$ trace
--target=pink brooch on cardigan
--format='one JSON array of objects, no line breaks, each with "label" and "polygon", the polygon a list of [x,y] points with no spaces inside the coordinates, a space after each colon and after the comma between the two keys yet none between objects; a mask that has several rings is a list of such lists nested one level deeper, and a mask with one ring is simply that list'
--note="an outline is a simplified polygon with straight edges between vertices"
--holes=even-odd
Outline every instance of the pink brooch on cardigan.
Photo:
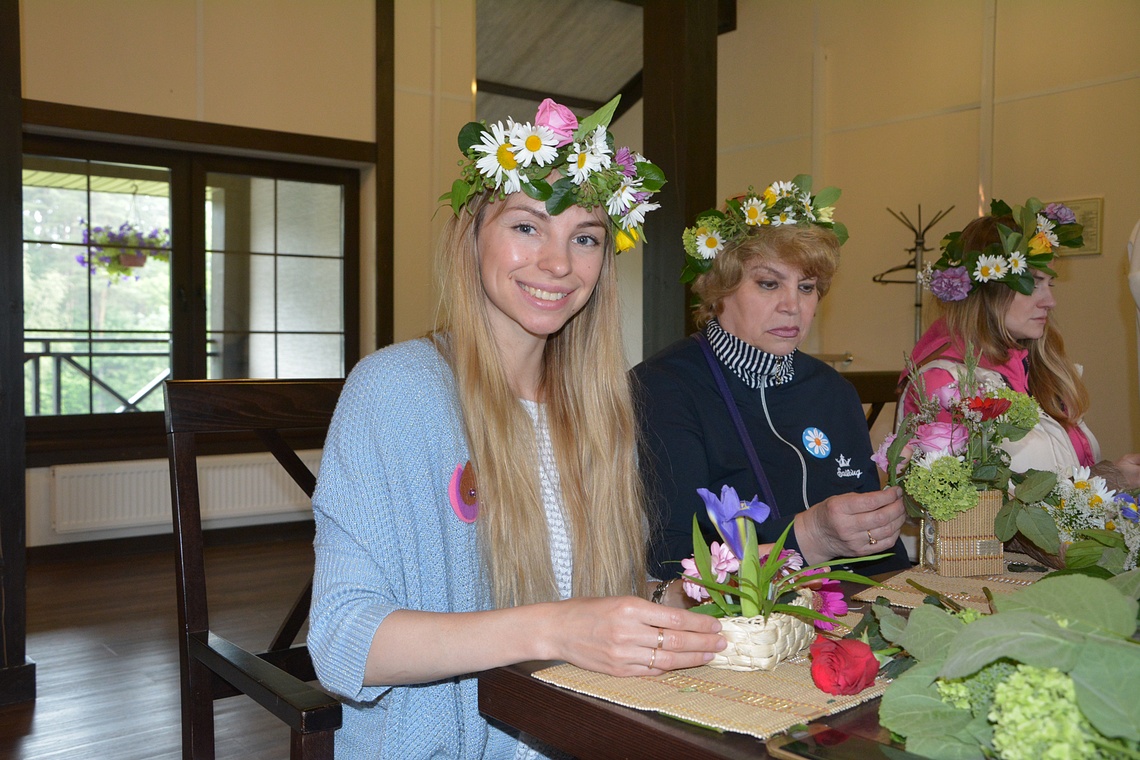
[{"label": "pink brooch on cardigan", "polygon": [[465,523],[472,523],[477,519],[479,506],[473,465],[469,460],[466,464],[457,466],[451,478],[449,488],[449,494],[451,505],[457,517]]}]

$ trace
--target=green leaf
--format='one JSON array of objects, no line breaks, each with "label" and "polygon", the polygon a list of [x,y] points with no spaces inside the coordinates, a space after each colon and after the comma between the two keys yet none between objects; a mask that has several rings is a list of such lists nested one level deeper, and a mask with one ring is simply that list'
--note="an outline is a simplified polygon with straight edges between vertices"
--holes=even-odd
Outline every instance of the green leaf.
[{"label": "green leaf", "polygon": [[1140,740],[1140,700],[1136,699],[1136,679],[1140,672],[1140,649],[1135,642],[1103,639],[1099,637],[1090,637],[1076,665],[1069,673],[1074,682],[1077,703],[1082,713],[1097,730],[1109,737],[1120,737],[1134,742]]},{"label": "green leaf", "polygon": [[1103,529],[1090,528],[1079,531],[1079,535],[1083,538],[1087,538],[1107,547],[1125,548],[1125,544],[1123,536],[1116,532]]},{"label": "green leaf", "polygon": [[957,709],[941,700],[934,683],[940,664],[938,661],[916,665],[894,681],[882,697],[879,712],[880,723],[891,731],[907,737],[909,746],[910,741],[923,737],[942,739],[965,728],[972,718],[970,711]]},{"label": "green leaf", "polygon": [[810,194],[812,183],[812,176],[805,174],[799,174],[794,177],[791,182],[798,190],[804,193]]},{"label": "green leaf", "polygon": [[1097,564],[1105,569],[1114,575],[1123,572],[1127,554],[1124,549],[1116,547],[1110,547],[1105,550]]},{"label": "green leaf", "polygon": [[1012,499],[1002,506],[995,517],[994,532],[998,539],[1004,542],[1009,540],[1017,533],[1017,517],[1023,505],[1017,499]]},{"label": "green leaf", "polygon": [[889,605],[882,605],[876,604],[872,606],[872,611],[879,623],[880,633],[885,639],[893,643],[899,642],[908,624],[908,620],[891,609]]},{"label": "green leaf", "polygon": [[828,187],[821,190],[815,197],[815,206],[820,209],[832,206],[838,201],[841,195],[841,190],[835,187]]},{"label": "green leaf", "polygon": [[711,579],[715,577],[711,569],[711,554],[708,546],[705,542],[699,524],[697,516],[694,512],[693,519],[693,531],[694,563],[701,578],[709,579],[709,581],[699,581],[707,590],[713,603],[727,612],[727,603],[720,592],[709,586],[716,584]]},{"label": "green leaf", "polygon": [[660,190],[663,185],[667,183],[663,170],[654,164],[649,162],[638,162],[635,164],[638,176],[642,181],[642,189],[646,191],[653,192]]},{"label": "green leaf", "polygon": [[1013,495],[1026,504],[1031,504],[1044,500],[1054,488],[1057,482],[1056,473],[1036,470],[1029,470],[1022,481],[1017,486]]},{"label": "green leaf", "polygon": [[975,468],[973,474],[972,481],[987,484],[991,483],[997,479],[998,475],[998,466],[993,464],[986,464]]},{"label": "green leaf", "polygon": [[613,99],[593,113],[589,115],[579,122],[578,129],[574,132],[573,139],[577,142],[581,142],[585,136],[594,131],[597,126],[606,126],[608,127],[618,104],[621,96],[617,95]]},{"label": "green leaf", "polygon": [[997,217],[1006,216],[1012,216],[1013,212],[1009,205],[999,199],[991,199],[991,216]]},{"label": "green leaf", "polygon": [[1093,632],[1105,632],[1125,637],[1130,636],[1136,629],[1137,602],[1103,581],[1080,575],[1045,578],[1030,586],[1007,595],[1000,595],[996,602],[1000,617],[1015,611],[1031,612],[1064,621],[1069,629]]},{"label": "green leaf", "polygon": [[469,122],[460,129],[458,136],[458,143],[459,149],[462,154],[466,155],[470,148],[481,143],[481,135],[488,130],[482,123],[476,122]]},{"label": "green leaf", "polygon": [[1095,541],[1086,539],[1073,542],[1066,547],[1065,558],[1065,567],[1069,569],[1078,569],[1096,566],[1107,548]]},{"label": "green leaf", "polygon": [[1116,576],[1108,581],[1112,586],[1128,597],[1134,600],[1140,600],[1140,569],[1135,569]]},{"label": "green leaf", "polygon": [[567,177],[561,177],[553,184],[551,196],[545,202],[547,212],[554,216],[558,215],[574,204],[574,194],[575,186],[571,179]]},{"label": "green leaf", "polygon": [[1017,529],[1030,541],[1044,551],[1051,554],[1056,554],[1059,550],[1059,536],[1055,522],[1042,508],[1034,506],[1019,510],[1016,519]]},{"label": "green leaf", "polygon": [[832,222],[832,230],[836,236],[841,246],[849,239],[849,236],[847,228],[844,223],[836,222]]},{"label": "green leaf", "polygon": [[552,196],[552,189],[549,183],[541,179],[533,179],[529,182],[522,182],[521,187],[524,193],[533,199],[544,202]]},{"label": "green leaf", "polygon": [[920,661],[925,661],[944,656],[950,644],[961,631],[964,624],[956,617],[937,607],[923,605],[911,611],[907,626],[898,643]]},{"label": "green leaf", "polygon": [[964,677],[999,659],[1005,657],[1038,667],[1056,667],[1066,672],[1072,668],[1080,655],[1080,646],[1085,636],[1062,628],[1052,619],[1030,611],[1016,610],[987,616],[966,626],[951,643],[946,660],[939,674],[946,678]]},{"label": "green leaf", "polygon": [[451,208],[457,217],[467,201],[470,193],[470,186],[462,179],[457,179],[453,182],[450,197]]}]

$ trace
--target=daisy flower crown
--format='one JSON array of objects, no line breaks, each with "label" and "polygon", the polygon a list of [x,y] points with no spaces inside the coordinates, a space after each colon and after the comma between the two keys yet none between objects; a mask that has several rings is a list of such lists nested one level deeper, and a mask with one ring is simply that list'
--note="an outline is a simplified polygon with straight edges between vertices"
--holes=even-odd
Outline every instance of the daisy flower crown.
[{"label": "daisy flower crown", "polygon": [[[617,97],[580,122],[570,110],[548,98],[542,101],[533,122],[519,123],[510,118],[504,123],[469,122],[459,131],[458,146],[464,157],[460,162],[460,176],[438,200],[448,203],[455,214],[482,193],[491,192],[497,200],[518,191],[545,203],[548,213],[555,216],[574,204],[586,209],[604,205],[613,225],[617,253],[630,248],[643,237],[642,226],[646,214],[660,206],[649,199],[667,182],[661,169],[627,147],[615,148],[613,136],[607,129],[621,96]],[[561,176],[550,183],[549,175],[556,170]]]},{"label": "daisy flower crown", "polygon": [[812,177],[800,174],[789,182],[777,181],[758,194],[751,185],[744,195],[726,200],[724,212],[714,208],[697,215],[695,225],[684,230],[682,237],[686,260],[681,276],[681,282],[689,282],[710,269],[715,259],[725,248],[736,245],[746,237],[752,228],[798,224],[813,224],[830,230],[835,233],[841,245],[849,238],[844,224],[833,221],[834,205],[842,191],[833,187],[825,188],[815,195],[811,195]]},{"label": "daisy flower crown", "polygon": [[1032,230],[1031,235],[997,224],[1001,242],[992,244],[982,251],[965,251],[960,231],[950,233],[941,240],[942,255],[923,274],[926,286],[943,302],[964,300],[976,284],[991,282],[1001,283],[1022,294],[1031,295],[1035,287],[1032,268],[1056,277],[1049,265],[1059,247],[1080,248],[1083,244],[1083,226],[1076,222],[1074,211],[1060,203],[1044,204],[1036,198],[1029,198],[1023,207],[1012,208],[1002,200],[994,199],[991,203],[991,217],[1011,216],[1019,222],[1022,230]]}]

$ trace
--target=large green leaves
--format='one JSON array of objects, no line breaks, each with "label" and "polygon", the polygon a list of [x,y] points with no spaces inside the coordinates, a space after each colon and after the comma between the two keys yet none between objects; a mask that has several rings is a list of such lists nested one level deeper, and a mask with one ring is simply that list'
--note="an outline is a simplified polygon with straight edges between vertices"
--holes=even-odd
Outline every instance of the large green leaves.
[{"label": "large green leaves", "polygon": [[1128,637],[1136,630],[1137,602],[1123,594],[1111,585],[1079,574],[1047,578],[1014,594],[995,597],[995,604],[1002,617],[1006,612],[1026,611],[1063,621],[1068,629]]},{"label": "large green leaves", "polygon": [[941,663],[936,660],[913,667],[893,682],[881,699],[879,714],[880,723],[892,731],[907,737],[909,741],[923,737],[938,738],[951,736],[966,728],[972,718],[970,711],[955,708],[942,700],[934,684]]}]

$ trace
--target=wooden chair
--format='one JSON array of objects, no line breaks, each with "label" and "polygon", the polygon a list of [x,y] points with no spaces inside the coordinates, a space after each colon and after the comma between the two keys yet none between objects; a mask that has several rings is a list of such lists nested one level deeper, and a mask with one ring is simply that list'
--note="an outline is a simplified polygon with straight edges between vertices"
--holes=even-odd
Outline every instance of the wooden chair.
[{"label": "wooden chair", "polygon": [[254,655],[209,630],[197,462],[201,437],[216,433],[254,433],[310,498],[317,480],[283,436],[281,431],[300,431],[323,438],[343,384],[343,380],[190,380],[165,383],[166,422],[173,503],[180,655],[183,759],[211,760],[215,757],[213,701],[245,693],[284,722],[291,730],[290,757],[294,760],[332,760],[334,731],[342,724],[341,706],[337,700],[307,682],[317,679],[306,646],[293,644],[308,615],[312,584],[311,579],[266,651]]},{"label": "wooden chair", "polygon": [[872,427],[880,414],[887,404],[897,403],[899,371],[858,371],[856,372],[842,372],[842,376],[852,383],[855,387],[862,403],[870,406],[867,415],[868,430]]}]

